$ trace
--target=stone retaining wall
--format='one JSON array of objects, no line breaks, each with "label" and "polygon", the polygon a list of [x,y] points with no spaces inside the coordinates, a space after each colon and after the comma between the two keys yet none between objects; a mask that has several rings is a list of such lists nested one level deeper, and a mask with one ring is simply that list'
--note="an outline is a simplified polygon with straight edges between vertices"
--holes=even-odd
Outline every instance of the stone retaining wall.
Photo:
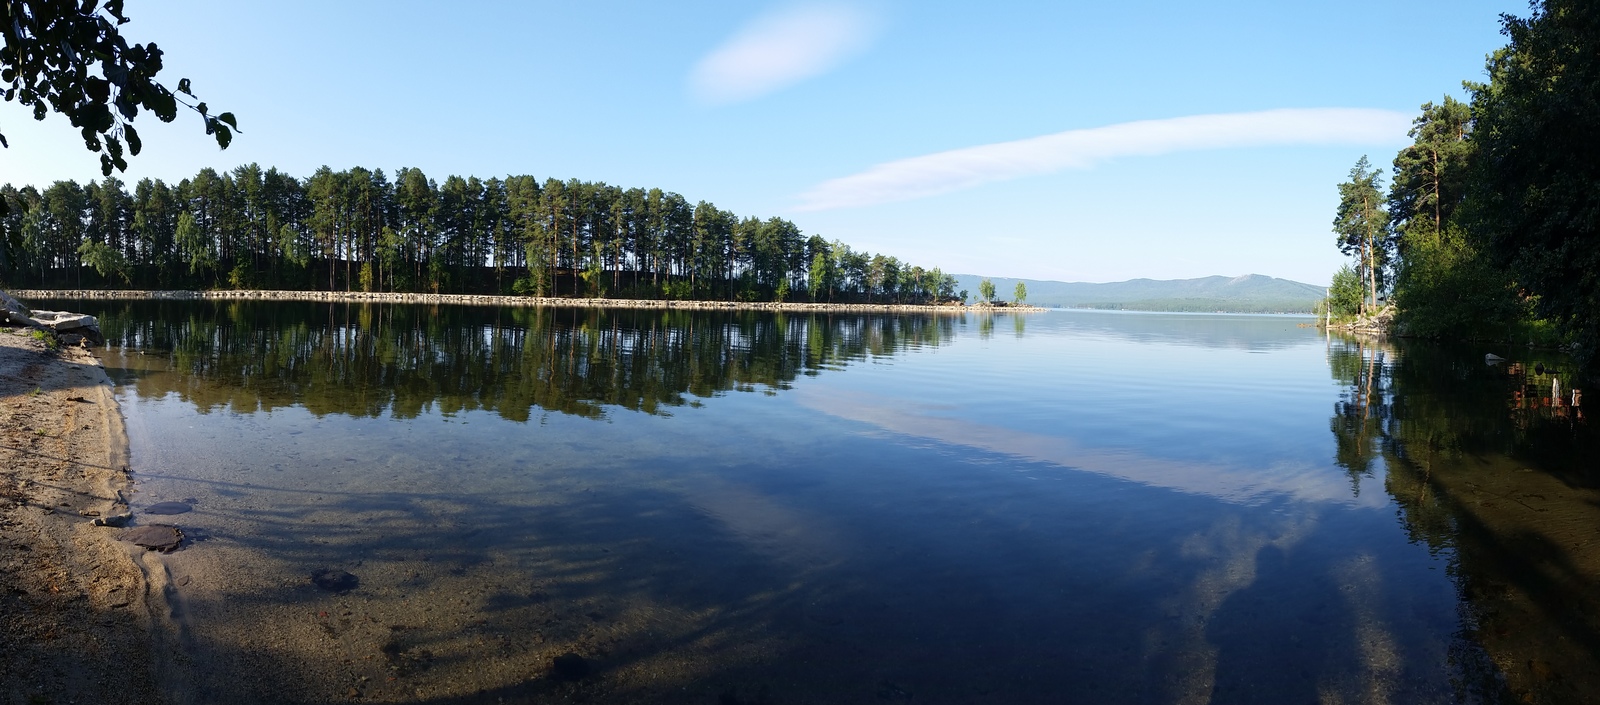
[{"label": "stone retaining wall", "polygon": [[985,307],[917,305],[657,300],[541,297],[384,292],[296,291],[224,290],[204,291],[81,290],[12,290],[12,295],[22,299],[179,300],[236,300],[468,305],[488,306],[698,310],[740,310],[821,313],[911,313],[956,314],[971,312],[1038,312],[1046,309],[1030,306]]}]

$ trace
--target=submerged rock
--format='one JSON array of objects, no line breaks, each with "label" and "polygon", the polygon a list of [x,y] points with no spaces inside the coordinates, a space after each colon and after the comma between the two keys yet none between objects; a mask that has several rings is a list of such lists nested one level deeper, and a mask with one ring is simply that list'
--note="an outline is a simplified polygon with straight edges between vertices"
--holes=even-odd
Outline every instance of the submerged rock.
[{"label": "submerged rock", "polygon": [[338,593],[343,593],[357,588],[360,582],[358,577],[346,571],[337,569],[323,568],[312,572],[311,577],[312,582],[320,589]]},{"label": "submerged rock", "polygon": [[169,553],[179,548],[183,539],[183,532],[176,526],[158,524],[131,528],[125,530],[117,537],[121,540],[127,541],[146,549]]},{"label": "submerged rock", "polygon": [[188,503],[173,501],[168,501],[151,505],[143,509],[144,513],[158,515],[174,515],[188,512],[193,509]]}]

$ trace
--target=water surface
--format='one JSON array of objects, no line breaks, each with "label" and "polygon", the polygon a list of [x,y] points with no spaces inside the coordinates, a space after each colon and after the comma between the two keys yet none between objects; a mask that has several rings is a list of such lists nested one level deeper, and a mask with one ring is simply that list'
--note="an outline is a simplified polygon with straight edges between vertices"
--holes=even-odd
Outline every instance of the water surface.
[{"label": "water surface", "polygon": [[[79,304],[99,308],[131,437],[138,494],[133,508],[183,500],[194,510],[175,517],[193,541],[168,558],[201,700],[453,702],[582,699],[593,702],[775,703],[1582,702],[1596,695],[1599,493],[1595,489],[1593,428],[1578,410],[1548,398],[1564,360],[1496,349],[1521,367],[1484,365],[1483,351],[1328,339],[1300,318],[1059,312],[1020,316],[891,317],[195,302]],[[347,571],[359,582],[339,593],[314,584],[314,571]],[[580,654],[588,674],[552,670],[553,657]],[[245,682],[277,688],[271,697],[243,693]]]}]

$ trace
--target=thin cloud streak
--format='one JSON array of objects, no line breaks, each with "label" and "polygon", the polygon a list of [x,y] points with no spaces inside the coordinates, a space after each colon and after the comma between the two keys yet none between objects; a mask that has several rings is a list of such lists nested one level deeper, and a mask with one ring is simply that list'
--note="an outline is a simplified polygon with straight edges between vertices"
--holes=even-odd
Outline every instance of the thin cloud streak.
[{"label": "thin cloud streak", "polygon": [[811,4],[788,9],[758,18],[701,60],[690,74],[690,88],[695,97],[708,104],[721,105],[754,99],[831,70],[867,48],[876,34],[877,24],[874,17],[862,9],[836,4]]},{"label": "thin cloud streak", "polygon": [[1256,112],[1204,115],[1123,123],[1099,128],[1072,130],[1026,139],[971,147],[883,163],[859,173],[823,182],[800,196],[797,211],[816,211],[865,206],[922,198],[969,188],[987,183],[1074,169],[1088,169],[1116,157],[1161,155],[1180,151],[1265,146],[1353,144],[1388,145],[1404,139],[1412,119],[1405,113],[1378,109],[1326,108],[1322,109],[1282,109]]}]

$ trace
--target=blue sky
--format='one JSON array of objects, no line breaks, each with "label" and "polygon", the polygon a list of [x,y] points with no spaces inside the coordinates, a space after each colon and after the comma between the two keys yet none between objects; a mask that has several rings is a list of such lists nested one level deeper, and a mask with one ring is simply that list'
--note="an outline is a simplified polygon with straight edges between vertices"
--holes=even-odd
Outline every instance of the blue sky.
[{"label": "blue sky", "polygon": [[[789,217],[807,232],[954,272],[1083,282],[1259,273],[1322,284],[1342,262],[1329,231],[1339,182],[1363,153],[1386,167],[1419,106],[1483,78],[1484,55],[1503,45],[1498,14],[1528,14],[1523,1],[1401,0],[1329,2],[849,2],[505,3],[212,2],[128,0],[126,36],[156,42],[166,51],[165,79],[188,77],[214,110],[234,111],[244,132],[227,151],[217,151],[190,114],[169,125],[137,120],[146,148],[121,178],[181,179],[208,165],[222,170],[253,161],[305,177],[318,167],[422,168],[429,176],[532,174],[666,189],[746,215]],[[0,183],[98,178],[98,163],[63,119],[35,123],[15,103],[0,104],[0,126],[13,145],[0,154]]]}]

